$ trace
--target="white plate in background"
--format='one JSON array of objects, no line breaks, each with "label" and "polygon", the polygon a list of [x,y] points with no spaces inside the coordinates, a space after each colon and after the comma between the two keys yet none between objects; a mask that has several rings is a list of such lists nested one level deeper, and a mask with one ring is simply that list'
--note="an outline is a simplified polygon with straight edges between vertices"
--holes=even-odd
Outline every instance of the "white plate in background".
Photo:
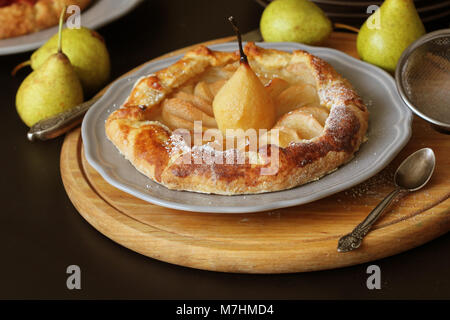
[{"label": "white plate in background", "polygon": [[[110,22],[119,18],[126,14],[136,7],[142,0],[95,0],[92,4],[81,13],[81,25],[91,29],[96,29],[102,27]],[[38,32],[17,37],[0,40],[0,55],[5,55],[19,53],[33,50],[38,48],[44,44],[49,38],[58,32],[58,25]]]}]

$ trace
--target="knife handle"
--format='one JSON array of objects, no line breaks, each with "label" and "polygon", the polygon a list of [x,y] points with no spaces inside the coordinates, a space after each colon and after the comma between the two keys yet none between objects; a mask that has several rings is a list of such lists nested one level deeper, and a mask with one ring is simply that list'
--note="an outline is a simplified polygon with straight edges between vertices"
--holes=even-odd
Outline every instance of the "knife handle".
[{"label": "knife handle", "polygon": [[32,141],[39,140],[47,140],[55,138],[65,133],[79,124],[83,118],[88,109],[99,100],[101,96],[98,96],[81,104],[76,106],[53,117],[39,121],[31,127],[27,135],[28,140]]}]

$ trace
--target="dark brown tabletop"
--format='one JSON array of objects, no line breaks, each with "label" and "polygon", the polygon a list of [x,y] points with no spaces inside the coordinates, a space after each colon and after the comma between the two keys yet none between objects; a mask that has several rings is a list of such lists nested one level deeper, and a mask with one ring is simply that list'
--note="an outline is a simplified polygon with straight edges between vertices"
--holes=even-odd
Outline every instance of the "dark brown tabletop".
[{"label": "dark brown tabletop", "polygon": [[[0,87],[2,142],[0,164],[3,174],[0,190],[3,208],[0,214],[0,298],[63,299],[83,298],[92,299],[124,298],[129,299],[353,299],[367,298],[371,299],[450,298],[450,233],[420,247],[392,257],[366,264],[329,271],[280,275],[260,275],[228,274],[196,270],[173,265],[142,256],[111,241],[92,227],[79,215],[66,194],[60,177],[59,160],[63,137],[47,142],[30,143],[26,139],[27,128],[20,120],[15,109],[15,93],[28,72],[23,70],[14,79],[9,75],[12,68],[29,57],[30,53],[0,56]],[[257,28],[262,10],[256,2],[240,0],[164,1],[148,0],[128,15],[98,30],[106,40],[111,55],[113,79],[147,61],[168,52],[196,43],[231,35],[231,29],[225,18],[233,13],[244,32]],[[82,273],[82,290],[68,290],[66,286],[66,268],[70,265],[79,265]],[[369,290],[366,285],[368,265],[377,264],[381,270],[381,290]]]}]

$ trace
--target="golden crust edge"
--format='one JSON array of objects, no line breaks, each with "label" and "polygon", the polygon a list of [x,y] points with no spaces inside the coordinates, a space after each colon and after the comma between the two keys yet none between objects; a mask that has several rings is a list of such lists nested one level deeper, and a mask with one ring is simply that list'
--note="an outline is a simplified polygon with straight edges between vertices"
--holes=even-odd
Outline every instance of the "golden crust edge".
[{"label": "golden crust edge", "polygon": [[[149,170],[147,163],[138,161],[135,156],[130,156],[130,149],[125,150],[121,145],[120,138],[107,129],[107,136],[132,163],[135,167],[153,180],[171,189],[228,195],[237,194],[247,194],[267,192],[289,189],[315,180],[335,170],[352,159],[354,154],[359,148],[364,139],[368,124],[368,111],[364,104],[347,80],[342,77],[326,62],[304,51],[294,51],[292,54],[276,50],[266,50],[249,43],[246,47],[246,51],[250,58],[264,60],[264,54],[267,52],[275,56],[279,53],[281,61],[288,59],[291,54],[290,60],[296,59],[307,64],[314,74],[317,88],[322,89],[322,91],[331,90],[335,96],[331,108],[338,106],[345,108],[345,112],[354,115],[358,120],[359,127],[353,138],[354,142],[351,150],[345,151],[331,151],[305,166],[297,168],[288,166],[285,171],[283,165],[277,175],[269,178],[263,178],[251,175],[246,177],[245,174],[232,179],[211,179],[211,172],[203,172],[193,171],[185,177],[176,176],[173,172],[173,164],[164,168],[159,179],[154,174],[155,169]],[[199,55],[209,61],[211,66],[213,62],[217,65],[237,58],[236,53],[226,53],[217,59],[216,53],[204,47],[199,47],[187,53],[181,60],[165,69],[157,72],[158,79],[172,73],[171,69],[180,68],[185,58],[191,59]],[[131,110],[129,120],[143,121],[144,112],[125,103],[123,108]],[[326,103],[330,96],[324,96],[324,92],[318,92],[322,102]],[[334,87],[344,89],[344,95],[336,95]],[[115,117],[113,113],[108,119],[107,124],[113,122]],[[118,112],[127,113],[128,110],[119,109]],[[312,140],[319,141],[322,135]],[[255,183],[248,184],[249,179]]]},{"label": "golden crust edge", "polygon": [[58,24],[59,18],[64,5],[78,5],[82,11],[91,4],[92,0],[57,0],[54,2],[50,0],[39,0],[36,4],[32,5],[21,3],[15,3],[9,6],[0,8],[0,39],[12,38],[33,33],[56,25]]}]

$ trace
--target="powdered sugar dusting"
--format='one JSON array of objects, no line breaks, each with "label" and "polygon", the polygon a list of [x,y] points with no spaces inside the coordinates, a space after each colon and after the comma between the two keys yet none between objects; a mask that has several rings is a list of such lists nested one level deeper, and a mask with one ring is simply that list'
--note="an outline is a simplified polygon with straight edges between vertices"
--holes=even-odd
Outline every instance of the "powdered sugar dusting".
[{"label": "powdered sugar dusting", "polygon": [[394,180],[395,167],[389,166],[383,170],[383,171],[362,183],[344,192],[345,195],[355,199],[363,197],[372,197],[376,198],[385,197],[387,189],[391,189],[395,187]]}]

